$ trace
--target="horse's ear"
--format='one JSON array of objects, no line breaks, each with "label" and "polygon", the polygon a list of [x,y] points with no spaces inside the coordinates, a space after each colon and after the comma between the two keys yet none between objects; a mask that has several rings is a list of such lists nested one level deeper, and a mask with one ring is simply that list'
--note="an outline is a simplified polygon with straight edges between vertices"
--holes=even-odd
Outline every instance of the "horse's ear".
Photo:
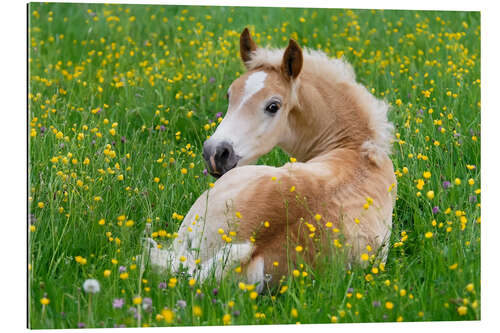
[{"label": "horse's ear", "polygon": [[302,68],[303,62],[303,56],[302,51],[300,47],[297,42],[290,38],[289,44],[284,53],[284,54],[281,66],[281,71],[283,75],[284,75],[286,79],[291,80],[295,79],[299,74]]},{"label": "horse's ear", "polygon": [[249,32],[248,28],[245,27],[243,31],[240,36],[240,52],[241,58],[245,64],[249,61],[251,60],[251,53],[257,49],[257,45],[256,44],[252,39]]}]

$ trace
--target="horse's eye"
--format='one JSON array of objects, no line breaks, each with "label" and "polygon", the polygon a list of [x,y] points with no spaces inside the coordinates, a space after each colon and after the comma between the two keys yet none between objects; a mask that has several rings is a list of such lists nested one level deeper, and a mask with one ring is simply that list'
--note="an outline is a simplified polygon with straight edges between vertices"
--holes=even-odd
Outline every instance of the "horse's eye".
[{"label": "horse's eye", "polygon": [[280,104],[276,102],[272,102],[266,106],[265,110],[270,113],[273,114],[275,114],[280,108]]}]

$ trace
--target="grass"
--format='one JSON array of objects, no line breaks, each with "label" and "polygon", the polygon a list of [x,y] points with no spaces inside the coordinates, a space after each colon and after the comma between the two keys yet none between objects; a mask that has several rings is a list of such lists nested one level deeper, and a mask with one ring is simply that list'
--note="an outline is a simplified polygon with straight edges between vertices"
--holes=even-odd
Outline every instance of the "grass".
[{"label": "grass", "polygon": [[[31,3],[29,7],[29,229],[29,327],[36,328],[190,325],[255,324],[458,320],[480,320],[480,16],[478,12],[386,11],[330,9],[297,9]],[[239,283],[243,279],[236,271],[221,282],[191,283],[186,275],[160,275],[135,260],[142,252],[141,243],[148,222],[156,239],[166,243],[177,229],[193,202],[215,180],[203,175],[202,142],[216,129],[217,113],[226,111],[225,93],[229,84],[244,70],[238,55],[238,37],[245,25],[250,27],[258,44],[284,47],[291,36],[303,46],[322,49],[333,58],[343,56],[354,65],[359,81],[369,87],[374,95],[391,103],[390,119],[396,126],[393,159],[398,180],[398,195],[389,258],[384,269],[354,267],[348,271],[341,265],[330,264],[316,271],[304,265],[284,280],[281,287],[256,296]],[[275,148],[258,163],[279,166],[289,160],[285,153]],[[99,280],[101,292],[91,295],[82,290],[83,281],[92,278]],[[123,298],[124,306],[114,309],[114,300]]]}]

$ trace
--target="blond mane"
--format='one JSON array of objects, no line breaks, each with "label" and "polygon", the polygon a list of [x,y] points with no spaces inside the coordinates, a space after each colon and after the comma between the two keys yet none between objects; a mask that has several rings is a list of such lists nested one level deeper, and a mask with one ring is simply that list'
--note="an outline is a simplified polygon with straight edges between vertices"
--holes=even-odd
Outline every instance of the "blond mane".
[{"label": "blond mane", "polygon": [[[361,148],[364,153],[377,164],[381,154],[391,154],[391,141],[393,134],[393,125],[387,120],[387,113],[389,106],[386,102],[375,98],[364,86],[356,82],[356,76],[353,67],[343,59],[336,59],[328,57],[324,52],[305,48],[303,51],[303,67],[302,71],[308,72],[309,74],[323,77],[333,84],[338,83],[345,83],[351,85],[356,91],[358,102],[368,119],[369,127],[374,134],[374,137],[363,144]],[[284,49],[259,48],[252,52],[251,59],[245,63],[249,70],[260,68],[279,71],[283,57]]]}]

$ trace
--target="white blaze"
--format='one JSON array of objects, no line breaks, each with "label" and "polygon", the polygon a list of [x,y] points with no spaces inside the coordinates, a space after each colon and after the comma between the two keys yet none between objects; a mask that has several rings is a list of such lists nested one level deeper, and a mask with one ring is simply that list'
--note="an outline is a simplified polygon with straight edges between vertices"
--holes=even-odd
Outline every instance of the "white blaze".
[{"label": "white blaze", "polygon": [[247,79],[245,83],[244,91],[244,95],[237,109],[238,109],[244,105],[246,101],[250,99],[252,96],[263,88],[264,88],[264,83],[267,76],[266,72],[259,71],[259,72],[252,73]]},{"label": "white blaze", "polygon": [[209,140],[215,144],[225,141],[232,145],[236,155],[242,158],[242,160],[246,165],[248,156],[254,156],[255,144],[245,133],[250,133],[261,132],[258,127],[267,126],[266,122],[260,120],[258,113],[242,113],[240,111],[251,98],[265,87],[265,81],[268,75],[265,71],[259,71],[251,74],[247,77],[240,100],[234,107],[230,104],[228,107],[228,112],[214,133]]},{"label": "white blaze", "polygon": [[[268,73],[261,71],[250,74],[245,82],[243,95],[239,104],[239,105],[232,110],[232,114],[227,114],[212,136],[212,140],[219,141],[227,141],[233,144],[233,145],[239,143],[241,131],[248,123],[245,119],[240,116],[239,111],[249,99],[259,91],[264,88],[264,83]],[[229,109],[233,109],[230,105],[229,104]]]}]

